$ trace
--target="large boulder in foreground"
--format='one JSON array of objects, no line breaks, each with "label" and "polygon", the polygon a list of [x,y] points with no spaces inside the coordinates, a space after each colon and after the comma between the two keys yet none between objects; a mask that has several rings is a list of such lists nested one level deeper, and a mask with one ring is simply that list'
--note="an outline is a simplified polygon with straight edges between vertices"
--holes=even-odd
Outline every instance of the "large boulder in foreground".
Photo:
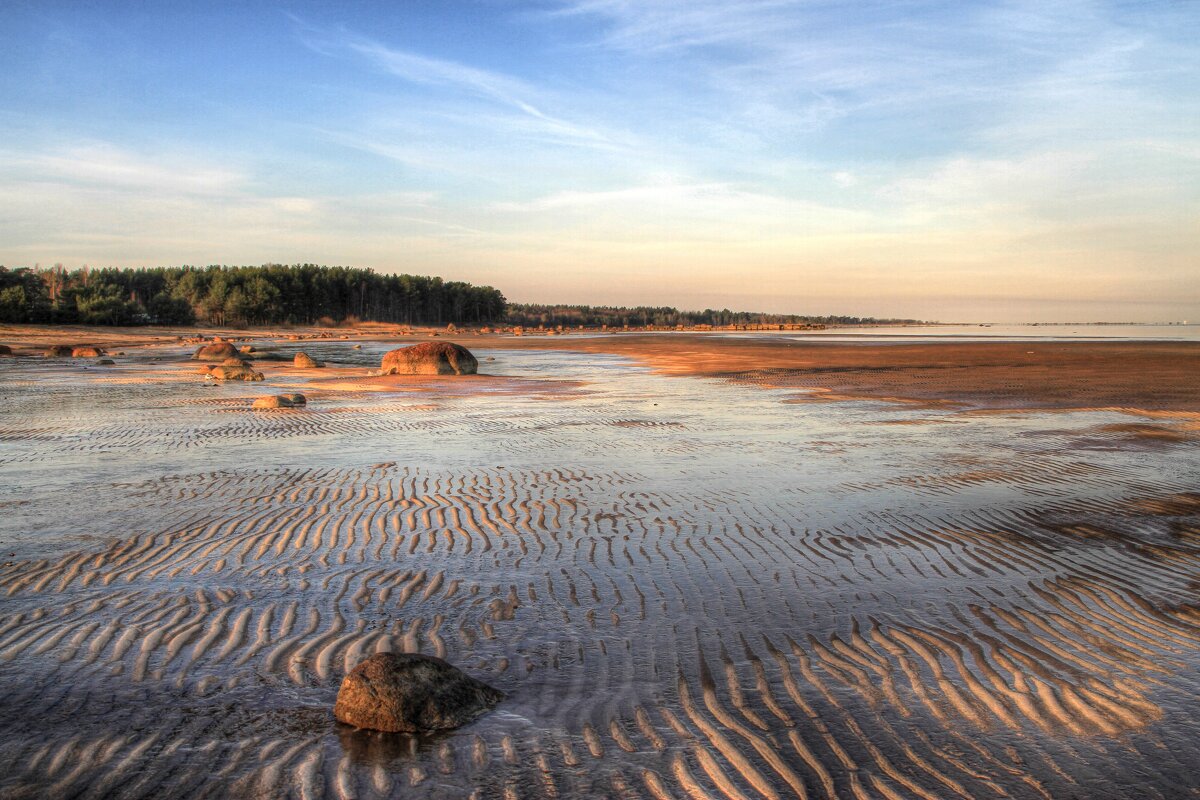
[{"label": "large boulder in foreground", "polygon": [[225,359],[237,357],[240,353],[231,343],[221,341],[205,345],[199,348],[192,358],[208,361],[224,361]]},{"label": "large boulder in foreground", "polygon": [[417,375],[449,375],[476,374],[478,365],[477,359],[466,348],[450,342],[426,342],[415,345],[396,349],[384,354],[382,361],[382,374]]},{"label": "large boulder in foreground", "polygon": [[422,732],[451,729],[466,724],[493,707],[505,697],[504,693],[473,678],[439,658],[416,654],[377,653],[360,663],[344,677],[333,712],[339,721],[356,727],[389,732]]}]

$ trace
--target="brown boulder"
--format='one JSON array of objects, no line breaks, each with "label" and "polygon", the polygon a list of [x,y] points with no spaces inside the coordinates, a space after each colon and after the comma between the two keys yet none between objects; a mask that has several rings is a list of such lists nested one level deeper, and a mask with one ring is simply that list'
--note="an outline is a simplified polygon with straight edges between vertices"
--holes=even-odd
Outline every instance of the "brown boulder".
[{"label": "brown boulder", "polygon": [[316,360],[307,355],[306,353],[298,352],[294,358],[294,366],[300,368],[315,368],[324,367],[324,363]]},{"label": "brown boulder", "polygon": [[246,367],[218,366],[213,368],[209,373],[213,378],[220,380],[229,380],[260,381],[264,379],[263,373],[255,371]]},{"label": "brown boulder", "polygon": [[279,395],[280,398],[288,401],[294,406],[305,406],[307,402],[306,397],[300,393],[286,393]]},{"label": "brown boulder", "polygon": [[75,358],[98,358],[105,355],[105,351],[101,348],[90,346],[79,346],[72,349],[71,356]]},{"label": "brown boulder", "polygon": [[339,721],[356,727],[389,732],[420,732],[452,729],[464,725],[492,708],[505,697],[504,693],[472,678],[443,660],[430,656],[411,654],[377,653],[357,665],[342,681],[334,709],[335,716]]},{"label": "brown boulder", "polygon": [[201,346],[192,357],[196,359],[211,361],[223,361],[228,358],[238,357],[238,350],[231,344],[223,341]]},{"label": "brown boulder", "polygon": [[419,375],[449,375],[476,374],[478,365],[477,360],[465,347],[449,342],[427,342],[415,345],[396,349],[384,354],[382,361],[382,374]]},{"label": "brown boulder", "polygon": [[235,357],[224,359],[221,364],[222,366],[241,367],[251,367],[251,362]]}]

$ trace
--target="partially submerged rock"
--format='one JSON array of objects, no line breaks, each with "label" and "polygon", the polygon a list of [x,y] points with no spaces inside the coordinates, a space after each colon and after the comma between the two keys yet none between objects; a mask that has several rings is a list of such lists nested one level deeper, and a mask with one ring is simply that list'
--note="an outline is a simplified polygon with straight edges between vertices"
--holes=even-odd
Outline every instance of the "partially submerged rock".
[{"label": "partially submerged rock", "polygon": [[106,354],[102,348],[91,346],[77,346],[72,349],[71,356],[75,358],[98,358]]},{"label": "partially submerged rock", "polygon": [[316,360],[312,358],[303,352],[297,352],[294,358],[294,366],[300,368],[317,368],[324,367],[324,363]]},{"label": "partially submerged rock", "polygon": [[116,364],[112,359],[106,358],[102,358],[95,362],[97,366],[108,366]]},{"label": "partially submerged rock", "polygon": [[389,732],[422,732],[451,729],[466,724],[493,707],[505,697],[504,693],[473,678],[441,659],[417,654],[377,653],[357,665],[342,681],[334,709],[335,716],[339,721],[356,727]]},{"label": "partially submerged rock", "polygon": [[196,359],[210,361],[221,361],[238,356],[238,350],[232,344],[223,341],[201,346],[192,357]]},{"label": "partially submerged rock", "polygon": [[382,375],[449,375],[476,374],[478,365],[477,359],[466,348],[450,342],[427,342],[397,349],[385,353],[382,360]]},{"label": "partially submerged rock", "polygon": [[218,366],[212,368],[208,374],[214,378],[220,380],[229,380],[260,381],[264,379],[263,373],[255,371],[247,367],[223,366]]}]

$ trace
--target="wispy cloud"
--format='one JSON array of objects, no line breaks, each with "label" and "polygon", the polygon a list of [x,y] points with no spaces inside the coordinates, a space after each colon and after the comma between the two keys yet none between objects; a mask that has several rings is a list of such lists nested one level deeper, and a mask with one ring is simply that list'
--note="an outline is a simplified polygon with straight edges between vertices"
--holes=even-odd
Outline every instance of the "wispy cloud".
[{"label": "wispy cloud", "polygon": [[748,0],[736,3],[701,0],[568,0],[552,11],[552,15],[597,17],[606,21],[607,29],[601,40],[606,45],[644,52],[680,49],[717,45],[745,45],[753,42],[774,41],[780,30],[792,28],[798,11],[805,5],[791,0]]},{"label": "wispy cloud", "polygon": [[549,137],[557,142],[608,149],[624,146],[620,140],[597,128],[545,110],[550,99],[547,92],[515,77],[446,59],[441,59],[385,45],[378,41],[343,30],[324,31],[304,26],[299,29],[300,40],[316,51],[328,55],[352,55],[388,74],[410,84],[436,87],[448,93],[440,95],[444,106],[453,107],[452,98],[455,93],[461,98],[487,102],[517,115],[506,119],[493,113],[492,117],[511,132]]},{"label": "wispy cloud", "polygon": [[169,191],[179,193],[209,195],[224,193],[245,182],[246,177],[240,172],[212,164],[205,164],[178,154],[140,155],[104,142],[84,142],[40,152],[0,150],[0,171],[8,180],[38,182],[59,182],[82,186],[102,186],[112,189]]}]

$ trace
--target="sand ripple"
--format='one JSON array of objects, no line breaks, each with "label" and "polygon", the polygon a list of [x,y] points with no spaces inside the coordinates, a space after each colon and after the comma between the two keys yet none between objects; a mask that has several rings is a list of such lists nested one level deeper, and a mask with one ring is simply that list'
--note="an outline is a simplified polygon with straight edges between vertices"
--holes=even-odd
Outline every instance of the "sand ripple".
[{"label": "sand ripple", "polygon": [[[116,412],[65,402],[61,413],[37,413],[28,398],[0,414],[7,476],[47,482],[5,527],[18,551],[0,567],[0,748],[4,797],[514,797],[791,798],[1183,797],[1194,784],[1196,672],[1200,659],[1200,515],[1195,451],[1055,449],[1097,421],[1026,440],[1012,434],[1036,426],[1029,418],[933,419],[946,425],[885,425],[878,408],[781,405],[759,390],[641,375],[617,388],[646,394],[557,404],[506,397],[469,405],[435,394],[370,401],[330,394],[304,410],[254,415],[233,388],[209,399],[186,398],[165,381],[158,394],[111,395]],[[511,695],[497,712],[452,735],[419,739],[357,733],[333,724],[329,711],[340,676],[368,653],[420,651],[447,657]],[[75,508],[45,469],[51,462],[93,469],[94,510]],[[68,543],[54,548],[17,536],[34,523]],[[744,408],[728,417],[712,409],[713,398]],[[34,390],[9,383],[8,397]],[[90,525],[99,539],[74,538]]]}]

